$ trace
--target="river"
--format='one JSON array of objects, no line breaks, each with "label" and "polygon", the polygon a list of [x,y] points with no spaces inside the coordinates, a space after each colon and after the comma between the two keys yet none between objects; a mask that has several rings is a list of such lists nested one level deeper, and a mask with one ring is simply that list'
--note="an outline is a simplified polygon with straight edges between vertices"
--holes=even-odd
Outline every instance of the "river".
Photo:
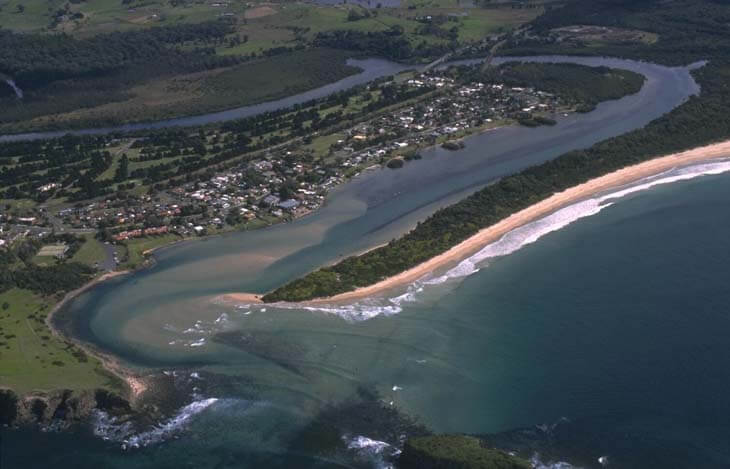
[{"label": "river", "polygon": [[[529,290],[530,283],[521,284],[519,269],[514,272],[509,296],[483,297],[482,273],[463,282],[452,282],[416,297],[393,291],[393,296],[318,311],[284,310],[269,306],[248,307],[222,304],[215,299],[219,294],[234,291],[264,292],[325,263],[388,241],[401,234],[443,205],[450,204],[499,177],[642,126],[682,103],[699,90],[687,68],[672,68],[613,58],[532,58],[630,69],[648,77],[640,93],[600,105],[591,113],[558,118],[557,126],[536,128],[506,127],[466,139],[466,148],[456,153],[434,148],[423,152],[424,158],[396,171],[384,170],[366,173],[334,190],[325,206],[315,214],[288,224],[172,246],[157,252],[154,268],[106,282],[78,297],[59,313],[57,325],[141,370],[160,369],[198,370],[236,378],[236,388],[216,395],[221,401],[205,400],[212,396],[197,396],[196,407],[183,409],[186,415],[201,410],[189,436],[158,451],[144,450],[118,460],[118,445],[86,439],[75,448],[117,467],[134,464],[169,463],[180,457],[189,457],[210,468],[216,451],[229,455],[238,443],[241,466],[295,464],[305,467],[331,467],[319,456],[291,451],[292,436],[311,423],[327,404],[341,404],[356,395],[361,386],[373,387],[391,404],[437,431],[498,432],[533,423],[553,423],[554,412],[520,411],[520,400],[501,395],[519,388],[521,374],[506,387],[499,382],[512,365],[511,356],[525,349],[525,322],[496,329],[490,321],[503,319],[499,314],[522,304],[519,288]],[[549,386],[549,377],[538,374],[528,383]],[[350,422],[351,430],[341,438],[352,438],[365,430]],[[373,446],[365,445],[366,459],[379,457]],[[499,410],[501,398],[510,403],[509,412]],[[528,330],[527,337],[533,342],[539,330]],[[63,436],[48,443],[62,447]],[[220,428],[228,428],[230,435],[223,437]]]},{"label": "river", "polygon": [[254,105],[244,106],[227,110],[199,115],[151,122],[141,122],[109,127],[54,131],[32,132],[28,133],[4,135],[0,136],[0,142],[7,141],[17,141],[56,138],[67,134],[76,135],[95,135],[116,132],[130,132],[151,129],[158,129],[176,127],[190,127],[234,120],[286,108],[312,100],[324,97],[339,91],[348,89],[354,86],[366,83],[385,76],[389,76],[414,67],[382,59],[372,58],[368,59],[348,59],[348,64],[359,68],[363,71],[329,84],[301,93],[280,99]]}]

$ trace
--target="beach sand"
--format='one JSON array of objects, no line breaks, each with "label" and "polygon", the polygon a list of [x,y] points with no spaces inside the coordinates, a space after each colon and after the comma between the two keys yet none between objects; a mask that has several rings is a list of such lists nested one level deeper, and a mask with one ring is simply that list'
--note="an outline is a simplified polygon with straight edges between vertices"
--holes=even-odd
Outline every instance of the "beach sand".
[{"label": "beach sand", "polygon": [[[730,141],[724,141],[719,143],[696,148],[686,151],[656,158],[648,161],[621,169],[557,193],[486,228],[445,252],[430,259],[408,270],[374,284],[330,297],[314,299],[300,304],[316,304],[349,302],[377,295],[385,291],[409,284],[436,270],[456,263],[474,254],[487,245],[498,240],[507,233],[524,225],[549,215],[555,211],[566,206],[608,190],[638,181],[645,178],[679,167],[712,159],[730,157]],[[260,296],[244,293],[225,294],[223,298],[231,301],[253,303],[261,302]]]}]

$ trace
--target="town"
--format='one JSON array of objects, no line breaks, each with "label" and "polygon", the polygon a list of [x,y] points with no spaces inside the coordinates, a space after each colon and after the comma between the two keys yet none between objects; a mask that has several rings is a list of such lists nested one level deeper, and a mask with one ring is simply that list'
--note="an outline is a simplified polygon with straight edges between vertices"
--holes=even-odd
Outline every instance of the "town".
[{"label": "town", "polygon": [[[419,73],[409,72],[384,82],[369,85],[345,102],[345,106],[379,99],[397,103],[387,108],[390,112],[362,113],[367,117],[346,128],[334,127],[258,151],[221,171],[207,172],[206,177],[176,185],[146,184],[131,167],[135,162],[153,161],[169,156],[148,137],[119,137],[104,145],[124,149],[123,163],[116,164],[116,177],[124,170],[131,178],[117,178],[117,190],[104,196],[63,204],[53,204],[54,199],[26,208],[9,206],[0,216],[0,247],[29,236],[40,239],[51,233],[72,233],[89,236],[116,248],[109,248],[105,268],[111,271],[121,264],[128,268],[140,265],[140,252],[132,254],[126,248],[132,240],[152,238],[160,241],[143,244],[153,248],[175,240],[217,234],[231,230],[256,228],[305,216],[321,206],[332,188],[365,170],[383,167],[397,169],[408,161],[420,159],[419,150],[436,145],[455,150],[463,147],[462,138],[470,134],[517,122],[525,124],[535,117],[541,123],[553,123],[547,116],[570,111],[575,103],[566,103],[553,94],[531,88],[465,78],[477,68],[462,66]],[[220,148],[220,142],[231,141],[234,131],[216,130],[206,132],[203,140],[212,153]],[[62,181],[45,182],[34,190],[41,194],[62,189]],[[184,155],[189,149],[175,150]],[[64,257],[60,248],[57,257]]]}]

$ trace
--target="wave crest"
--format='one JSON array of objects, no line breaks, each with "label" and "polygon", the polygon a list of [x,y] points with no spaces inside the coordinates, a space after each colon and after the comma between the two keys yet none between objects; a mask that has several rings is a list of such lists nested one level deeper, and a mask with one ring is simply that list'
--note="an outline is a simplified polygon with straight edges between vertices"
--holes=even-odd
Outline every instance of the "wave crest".
[{"label": "wave crest", "polygon": [[621,187],[594,197],[571,204],[556,211],[549,215],[526,224],[505,234],[498,240],[489,244],[473,255],[463,260],[442,274],[436,276],[430,274],[409,285],[405,293],[391,298],[370,298],[350,304],[340,305],[335,304],[314,306],[306,304],[276,304],[276,308],[304,310],[333,314],[352,322],[365,321],[380,316],[391,316],[401,312],[405,303],[418,301],[419,296],[426,288],[465,278],[478,272],[490,259],[508,255],[538,240],[548,234],[559,230],[580,219],[595,215],[614,204],[617,199],[661,185],[692,179],[702,176],[720,174],[730,171],[730,160],[719,160],[677,168],[643,179],[630,185]]}]

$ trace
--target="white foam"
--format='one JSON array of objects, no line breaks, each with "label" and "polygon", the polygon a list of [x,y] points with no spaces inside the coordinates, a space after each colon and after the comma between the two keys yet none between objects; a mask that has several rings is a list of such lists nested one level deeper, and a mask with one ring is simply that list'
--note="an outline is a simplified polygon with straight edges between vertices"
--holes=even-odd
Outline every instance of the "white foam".
[{"label": "white foam", "polygon": [[[491,259],[508,255],[524,247],[537,241],[544,236],[561,229],[576,221],[596,214],[613,205],[617,199],[657,186],[695,178],[700,176],[719,174],[730,171],[730,160],[718,160],[670,170],[642,180],[637,183],[588,199],[574,203],[547,216],[529,223],[505,234],[498,240],[489,244],[473,255],[461,261],[457,265],[438,276],[428,275],[409,285],[405,293],[389,298],[369,298],[350,304],[325,304],[314,306],[304,303],[277,303],[272,306],[282,309],[304,310],[335,315],[349,322],[365,321],[381,316],[387,317],[400,313],[405,303],[418,302],[420,294],[430,287],[465,278],[478,272]],[[251,304],[240,304],[237,308],[251,308],[256,306]],[[265,312],[267,308],[260,308],[260,312]]]},{"label": "white foam", "polygon": [[92,422],[94,435],[108,441],[121,441],[133,432],[132,424],[128,422],[119,423],[118,419],[101,410],[95,409],[92,413]]},{"label": "white foam", "polygon": [[160,423],[149,430],[135,434],[132,424],[128,422],[119,422],[117,418],[111,417],[105,412],[97,410],[93,412],[93,431],[94,435],[108,441],[114,441],[121,444],[122,449],[131,449],[144,447],[162,442],[184,430],[189,422],[196,416],[217,402],[217,398],[210,398],[197,400],[180,409],[174,416]]},{"label": "white foam", "polygon": [[159,443],[165,440],[183,430],[193,417],[199,414],[218,401],[218,398],[209,398],[192,402],[178,411],[176,415],[150,430],[134,435],[126,437],[123,441],[123,448],[139,448]]},{"label": "white foam", "polygon": [[616,190],[569,205],[547,216],[520,227],[505,234],[497,241],[489,244],[473,255],[463,260],[443,274],[435,277],[427,276],[410,285],[405,293],[392,298],[364,300],[350,305],[303,307],[304,309],[335,314],[349,321],[364,321],[380,316],[389,316],[402,312],[402,303],[418,301],[418,295],[427,287],[442,284],[455,279],[459,279],[472,275],[480,270],[479,266],[491,259],[511,254],[523,247],[533,243],[548,234],[561,229],[580,219],[594,215],[613,205],[617,199],[657,186],[691,179],[707,175],[715,175],[730,171],[730,160],[719,160],[670,170]]},{"label": "white foam", "polygon": [[543,462],[539,459],[539,455],[536,454],[530,459],[530,463],[534,469],[580,469],[580,467],[571,465],[570,463],[560,461],[556,462]]},{"label": "white foam", "polygon": [[228,321],[228,316],[226,313],[222,313],[214,322],[215,324],[219,324],[224,323]]},{"label": "white foam", "polygon": [[347,436],[343,436],[343,440],[347,442],[347,448],[356,452],[361,457],[373,461],[378,469],[393,469],[394,465],[386,461],[385,458],[391,458],[400,454],[400,450],[394,447],[390,444],[386,442],[372,439],[365,436],[360,435],[353,438]]},{"label": "white foam", "polygon": [[382,453],[385,449],[390,447],[391,445],[387,443],[382,441],[376,440],[360,435],[350,440],[347,445],[348,449],[367,449],[372,451],[376,453]]}]

